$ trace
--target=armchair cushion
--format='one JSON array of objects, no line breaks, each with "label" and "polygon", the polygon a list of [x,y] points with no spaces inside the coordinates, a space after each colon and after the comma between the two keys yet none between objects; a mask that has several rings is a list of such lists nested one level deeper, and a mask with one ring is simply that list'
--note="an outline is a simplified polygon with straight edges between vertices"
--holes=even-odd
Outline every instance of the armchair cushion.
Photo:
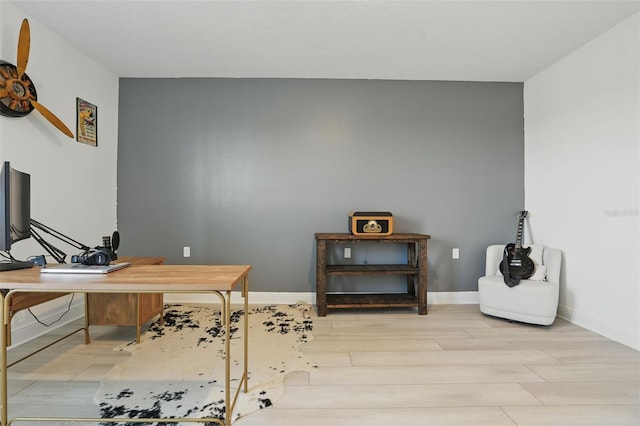
[{"label": "armchair cushion", "polygon": [[534,273],[529,279],[529,280],[536,281],[546,281],[546,273],[547,269],[545,265],[536,265],[534,272]]}]

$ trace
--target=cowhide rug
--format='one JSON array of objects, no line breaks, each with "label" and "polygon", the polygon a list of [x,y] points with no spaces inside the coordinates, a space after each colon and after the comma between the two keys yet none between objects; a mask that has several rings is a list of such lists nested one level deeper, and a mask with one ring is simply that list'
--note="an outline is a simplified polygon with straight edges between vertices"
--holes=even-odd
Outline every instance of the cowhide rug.
[{"label": "cowhide rug", "polygon": [[[99,405],[102,418],[145,418],[208,417],[223,418],[225,410],[224,397],[224,349],[225,329],[221,321],[220,310],[214,307],[201,307],[173,305],[165,308],[163,327],[156,322],[144,333],[140,345],[133,341],[115,349],[131,352],[131,357],[116,366],[107,374],[94,398]],[[233,414],[233,420],[252,412],[269,406],[284,393],[284,376],[289,372],[297,370],[309,371],[314,366],[298,350],[300,344],[310,340],[313,324],[309,314],[312,308],[305,304],[256,307],[249,310],[249,393],[240,392]],[[232,397],[239,384],[243,366],[243,310],[234,310],[231,317]]]}]

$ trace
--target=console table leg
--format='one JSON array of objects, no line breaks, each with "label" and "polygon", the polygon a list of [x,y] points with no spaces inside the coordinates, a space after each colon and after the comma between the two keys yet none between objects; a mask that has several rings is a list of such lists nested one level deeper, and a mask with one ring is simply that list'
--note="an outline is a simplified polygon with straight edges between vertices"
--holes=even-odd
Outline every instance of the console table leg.
[{"label": "console table leg", "polygon": [[316,247],[316,297],[317,313],[319,317],[325,317],[327,314],[326,296],[327,286],[326,263],[326,241],[322,240],[317,240]]},{"label": "console table leg", "polygon": [[419,241],[418,256],[419,273],[418,284],[418,315],[427,315],[427,239],[423,239]]},{"label": "console table leg", "polygon": [[[416,268],[417,264],[416,251],[417,247],[417,243],[411,243],[411,242],[407,244],[407,264]],[[407,293],[411,296],[416,296],[416,275],[407,275]]]}]

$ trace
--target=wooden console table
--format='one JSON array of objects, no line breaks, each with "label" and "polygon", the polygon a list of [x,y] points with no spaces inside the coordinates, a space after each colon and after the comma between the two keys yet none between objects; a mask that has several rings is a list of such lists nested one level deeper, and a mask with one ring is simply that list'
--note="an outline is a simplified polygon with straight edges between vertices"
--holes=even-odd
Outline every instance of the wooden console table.
[{"label": "wooden console table", "polygon": [[[427,315],[427,242],[429,235],[410,233],[399,233],[386,236],[375,235],[367,236],[358,236],[348,233],[316,233],[316,291],[318,316],[326,316],[328,309],[361,308],[406,307],[418,306],[418,314]],[[328,264],[328,246],[335,244],[359,245],[367,243],[399,243],[407,245],[407,264],[373,264],[360,265]],[[353,293],[349,294],[331,293],[328,289],[328,277],[336,275],[407,275],[407,293]]]},{"label": "wooden console table", "polygon": [[[134,326],[136,330],[136,341],[140,344],[141,330],[142,326],[159,314],[161,323],[164,305],[162,293],[121,293],[117,294],[107,293],[90,293],[85,295],[85,333],[86,343],[90,343],[89,326],[94,325],[105,325]],[[127,262],[133,265],[158,265],[164,263],[165,257],[120,257],[114,263],[122,263]]]},{"label": "wooden console table", "polygon": [[4,272],[0,275],[0,304],[0,316],[2,323],[0,330],[0,426],[8,426],[7,357],[7,332],[10,325],[9,309],[14,296],[21,293],[61,293],[112,294],[197,293],[218,295],[222,306],[222,314],[226,335],[230,336],[231,318],[231,290],[240,290],[244,301],[244,369],[234,394],[231,394],[231,372],[232,358],[230,343],[231,339],[225,339],[225,409],[223,422],[215,418],[159,419],[155,418],[143,419],[116,418],[110,419],[97,418],[23,417],[15,418],[10,421],[24,421],[71,422],[76,421],[98,423],[113,421],[121,423],[132,422],[158,423],[170,420],[174,422],[214,422],[226,426],[230,426],[235,405],[239,392],[248,390],[248,276],[251,265],[132,265],[126,268],[107,274],[94,275],[66,274],[40,274],[40,267]]}]

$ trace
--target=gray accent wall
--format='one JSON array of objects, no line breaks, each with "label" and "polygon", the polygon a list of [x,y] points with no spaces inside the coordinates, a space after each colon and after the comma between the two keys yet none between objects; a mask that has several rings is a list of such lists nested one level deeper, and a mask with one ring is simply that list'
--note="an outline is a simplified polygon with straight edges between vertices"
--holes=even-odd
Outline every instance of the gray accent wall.
[{"label": "gray accent wall", "polygon": [[[347,232],[349,211],[391,211],[394,216],[396,232],[429,233],[429,292],[477,291],[477,278],[484,273],[484,250],[488,244],[512,242],[516,237],[516,213],[524,207],[523,85],[516,83],[293,79],[121,79],[119,99],[118,196],[117,218],[121,239],[119,254],[165,256],[168,263],[252,264],[251,290],[266,292],[315,292],[315,232]],[[335,262],[402,262],[404,247],[355,246],[351,260],[342,259],[341,246],[332,253]],[[400,277],[361,277],[357,280],[338,279],[332,284],[337,291],[396,291],[404,286]],[[183,258],[183,246],[191,247],[191,258]],[[459,247],[461,259],[452,259],[451,250]]]}]

